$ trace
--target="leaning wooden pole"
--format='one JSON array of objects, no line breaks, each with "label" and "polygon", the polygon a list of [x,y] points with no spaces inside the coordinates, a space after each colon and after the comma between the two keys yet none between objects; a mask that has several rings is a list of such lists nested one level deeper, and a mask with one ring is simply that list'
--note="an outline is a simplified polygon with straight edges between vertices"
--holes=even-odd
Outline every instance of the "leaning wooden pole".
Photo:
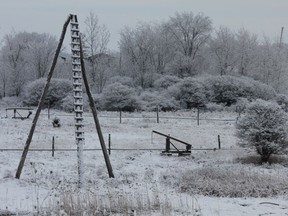
[{"label": "leaning wooden pole", "polygon": [[81,37],[80,40],[80,57],[81,61],[82,73],[83,80],[88,98],[89,100],[89,104],[93,115],[96,128],[99,139],[104,157],[106,165],[108,172],[110,178],[114,178],[114,176],[108,153],[106,147],[102,132],[97,114],[96,107],[93,99],[92,94],[89,87],[88,78],[87,78],[84,64],[83,49],[82,50]]},{"label": "leaning wooden pole", "polygon": [[25,144],[21,158],[18,167],[16,174],[16,179],[20,179],[21,174],[25,161],[32,139],[35,129],[41,110],[42,107],[44,103],[45,98],[47,94],[50,82],[54,71],[61,48],[65,37],[66,31],[70,21],[71,17],[71,15],[70,14],[63,26],[63,28],[59,42],[49,71],[47,78],[46,84],[44,88],[38,105],[37,110],[35,114],[29,134]]}]

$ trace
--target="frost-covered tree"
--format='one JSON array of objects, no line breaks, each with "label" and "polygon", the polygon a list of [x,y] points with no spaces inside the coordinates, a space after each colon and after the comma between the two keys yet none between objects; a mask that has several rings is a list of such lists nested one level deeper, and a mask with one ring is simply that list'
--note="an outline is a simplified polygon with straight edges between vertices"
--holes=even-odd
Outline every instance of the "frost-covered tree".
[{"label": "frost-covered tree", "polygon": [[122,56],[125,61],[126,69],[130,72],[129,76],[131,76],[135,82],[139,84],[142,88],[146,88],[151,86],[153,82],[153,76],[154,74],[152,69],[153,63],[153,58],[155,43],[155,36],[153,28],[150,24],[146,23],[138,23],[136,29],[132,29],[127,27],[121,31],[120,36],[121,36],[120,41],[120,51]]},{"label": "frost-covered tree", "polygon": [[89,61],[88,67],[90,66],[87,71],[91,79],[92,83],[92,88],[95,88],[98,93],[101,93],[103,89],[108,78],[108,72],[111,65],[111,56],[107,52],[107,46],[109,42],[110,38],[110,33],[105,25],[101,25],[97,16],[92,11],[85,20],[85,28],[83,36],[82,34],[83,39],[85,55],[86,55]]},{"label": "frost-covered tree", "polygon": [[176,13],[175,16],[171,17],[170,18],[166,25],[166,28],[172,38],[172,42],[174,43],[176,47],[175,54],[177,54],[174,65],[178,66],[178,70],[175,71],[179,77],[184,77],[191,76],[196,74],[200,71],[197,71],[197,62],[198,64],[202,57],[200,54],[202,49],[206,43],[209,38],[212,31],[212,22],[210,18],[201,13],[197,14],[190,12],[186,12],[182,13]]},{"label": "frost-covered tree", "polygon": [[210,42],[210,49],[212,53],[212,56],[215,62],[215,63],[211,65],[215,65],[212,70],[216,70],[217,74],[222,75],[231,75],[232,71],[235,70],[236,66],[237,59],[236,56],[236,43],[235,34],[229,30],[230,29],[224,27],[220,27],[216,32],[215,36]]},{"label": "frost-covered tree", "polygon": [[247,76],[247,75],[251,76],[250,72],[254,70],[257,52],[258,43],[256,35],[250,34],[246,29],[242,28],[236,33],[237,45],[236,51],[237,61],[238,73],[241,75]]},{"label": "frost-covered tree", "polygon": [[35,79],[39,79],[45,77],[48,72],[54,53],[56,49],[57,43],[56,37],[50,35],[45,33],[41,34],[35,33],[27,33],[27,35],[30,38],[28,43],[27,44],[28,47],[27,54],[29,56],[27,60],[31,67],[30,67],[33,72]]},{"label": "frost-covered tree", "polygon": [[247,108],[246,115],[239,119],[236,125],[237,131],[237,136],[240,140],[239,145],[243,147],[255,148],[257,153],[261,156],[261,162],[268,162],[269,158],[271,154],[276,154],[283,151],[284,149],[288,147],[288,132],[287,128],[288,124],[288,116],[278,104],[274,102],[259,100],[259,99],[254,102]]},{"label": "frost-covered tree", "polygon": [[25,83],[25,81],[29,79],[29,75],[26,70],[27,63],[27,58],[25,58],[26,53],[27,49],[27,45],[26,43],[28,39],[25,33],[15,34],[17,33],[13,32],[4,36],[3,42],[3,46],[1,49],[1,55],[2,73],[1,71],[2,83],[4,80],[5,87],[4,89],[5,95],[12,95],[19,96],[20,93]]},{"label": "frost-covered tree", "polygon": [[36,79],[44,77],[48,71],[53,57],[54,51],[56,48],[57,42],[55,37],[48,34],[44,34],[23,32],[17,32],[19,33],[12,32],[12,33],[5,35],[3,41],[3,45],[0,51],[1,75],[3,94],[6,95],[14,95],[18,96],[21,92],[23,87],[28,81],[32,81]]}]

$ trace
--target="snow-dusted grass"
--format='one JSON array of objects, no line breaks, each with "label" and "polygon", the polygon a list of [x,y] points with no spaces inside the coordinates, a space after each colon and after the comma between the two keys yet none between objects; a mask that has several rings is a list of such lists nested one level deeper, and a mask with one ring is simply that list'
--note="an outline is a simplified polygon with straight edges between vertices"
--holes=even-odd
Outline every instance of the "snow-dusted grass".
[{"label": "snow-dusted grass", "polygon": [[206,196],[227,197],[271,197],[287,195],[288,189],[288,177],[287,173],[281,173],[285,170],[283,169],[277,172],[265,173],[260,172],[253,167],[240,166],[238,165],[223,165],[217,167],[213,166],[198,168],[191,170],[186,170],[179,179],[178,184],[181,192],[187,192],[193,194],[201,194]]},{"label": "snow-dusted grass", "polygon": [[[160,113],[160,123],[156,124],[156,113],[123,113],[122,124],[119,124],[119,113],[99,112],[99,118],[106,144],[111,133],[112,148],[157,149],[165,147],[165,138],[150,132],[154,130],[170,135],[192,144],[194,149],[218,148],[218,135],[220,135],[223,150],[209,151],[204,150],[192,151],[192,155],[187,157],[168,156],[161,156],[159,151],[112,151],[110,158],[115,178],[109,179],[101,151],[84,151],[84,185],[80,192],[77,188],[77,163],[76,151],[62,152],[56,150],[54,159],[49,152],[29,152],[25,164],[20,181],[14,178],[20,157],[22,152],[0,152],[0,210],[15,212],[38,212],[42,214],[50,211],[57,215],[81,210],[85,210],[88,215],[96,209],[101,213],[105,212],[109,215],[125,215],[134,210],[140,215],[236,215],[255,215],[271,213],[278,215],[284,215],[288,208],[286,204],[287,200],[287,167],[284,159],[277,160],[281,162],[270,165],[260,165],[250,162],[246,151],[236,146],[235,129],[234,121],[213,121],[209,119],[236,119],[237,114],[228,112],[210,113],[201,113],[199,127],[195,118],[197,112],[190,112]],[[38,148],[51,149],[52,136],[55,136],[55,148],[76,149],[74,138],[74,117],[63,112],[53,111],[50,120],[44,114],[48,111],[44,110],[37,125],[31,146],[34,149]],[[1,118],[0,143],[0,148],[23,148],[32,120],[15,120],[10,118]],[[91,114],[85,113],[85,148],[100,148],[100,146]],[[59,117],[61,124],[61,128],[53,128],[52,121],[53,117]],[[256,189],[254,193],[249,193],[249,189]],[[279,204],[271,207],[270,202]],[[161,118],[161,116],[172,117],[176,118]]]},{"label": "snow-dusted grass", "polygon": [[[116,193],[110,193],[105,195],[89,194],[65,194],[60,196],[60,200],[56,203],[52,203],[44,210],[42,210],[41,215],[62,215],[60,214],[69,215],[159,215],[168,216],[177,213],[185,215],[200,215],[201,211],[196,199],[190,196],[178,194],[171,199],[167,194],[164,196],[158,192],[152,192],[154,193],[140,194],[134,194],[128,193],[122,194]],[[178,206],[174,206],[176,202]]]}]

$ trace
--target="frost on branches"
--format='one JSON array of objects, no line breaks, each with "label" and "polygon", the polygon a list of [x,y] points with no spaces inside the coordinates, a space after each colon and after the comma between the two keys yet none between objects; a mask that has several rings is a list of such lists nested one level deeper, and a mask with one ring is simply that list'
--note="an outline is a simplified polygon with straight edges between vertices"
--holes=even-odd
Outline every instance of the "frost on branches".
[{"label": "frost on branches", "polygon": [[236,125],[237,131],[237,135],[240,140],[239,145],[243,147],[250,147],[255,148],[258,154],[260,154],[262,163],[268,162],[269,158],[271,154],[276,154],[283,151],[288,145],[287,131],[288,129],[288,116],[279,105],[273,102],[265,101],[259,99],[252,103],[251,104],[246,111],[246,115],[239,119]]}]

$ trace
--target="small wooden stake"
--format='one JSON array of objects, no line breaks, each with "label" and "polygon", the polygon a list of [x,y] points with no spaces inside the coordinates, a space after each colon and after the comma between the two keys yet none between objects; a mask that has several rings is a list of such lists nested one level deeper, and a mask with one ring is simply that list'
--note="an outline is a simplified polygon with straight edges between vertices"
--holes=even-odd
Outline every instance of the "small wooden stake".
[{"label": "small wooden stake", "polygon": [[220,135],[218,135],[218,149],[221,149],[221,144]]},{"label": "small wooden stake", "polygon": [[48,109],[48,119],[50,119],[50,102],[49,100]]},{"label": "small wooden stake", "polygon": [[200,123],[200,110],[198,106],[197,111],[197,125],[201,124]]},{"label": "small wooden stake", "polygon": [[52,157],[54,157],[55,147],[55,139],[53,135],[52,140]]},{"label": "small wooden stake", "polygon": [[157,106],[157,123],[159,123],[159,106]]},{"label": "small wooden stake", "polygon": [[109,134],[108,139],[108,152],[110,156],[111,154],[111,134]]}]

